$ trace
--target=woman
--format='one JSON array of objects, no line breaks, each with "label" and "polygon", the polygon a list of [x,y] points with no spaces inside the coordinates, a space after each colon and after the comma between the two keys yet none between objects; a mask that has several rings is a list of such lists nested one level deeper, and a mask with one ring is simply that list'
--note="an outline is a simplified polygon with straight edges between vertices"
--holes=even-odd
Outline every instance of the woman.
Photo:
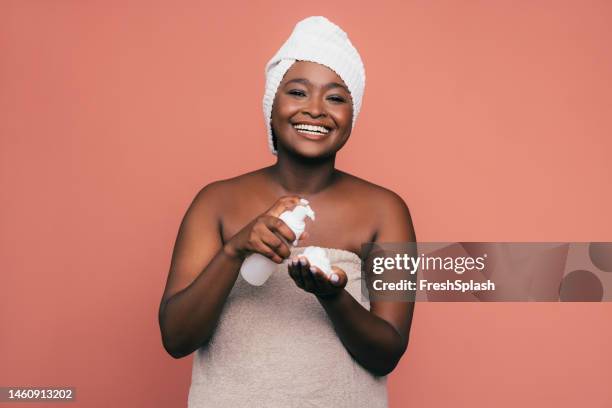
[{"label": "woman", "polygon": [[[159,318],[164,348],[177,359],[195,351],[189,400],[189,407],[265,406],[378,407],[387,407],[386,375],[393,370],[407,347],[414,303],[362,301],[360,284],[361,244],[368,242],[397,242],[416,241],[409,211],[402,199],[393,192],[334,168],[336,154],[348,140],[361,104],[366,75],[359,55],[342,29],[323,17],[310,17],[298,23],[288,40],[267,65],[264,106],[270,149],[278,158],[274,165],[205,186],[192,201],[179,230],[165,290],[160,307]],[[243,261],[250,253],[260,253],[278,264],[277,270],[262,287],[251,286],[238,274]],[[316,222],[309,222],[296,247],[290,245],[297,237],[278,216],[284,211],[296,207],[300,198],[306,198],[316,213]],[[323,247],[334,268],[329,277],[300,255],[308,245]]]}]

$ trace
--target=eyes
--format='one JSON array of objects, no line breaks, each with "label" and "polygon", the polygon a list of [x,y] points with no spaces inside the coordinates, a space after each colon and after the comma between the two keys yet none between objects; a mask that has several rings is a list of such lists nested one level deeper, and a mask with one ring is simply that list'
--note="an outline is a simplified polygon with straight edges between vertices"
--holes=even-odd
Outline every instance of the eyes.
[{"label": "eyes", "polygon": [[[346,99],[343,97],[339,95],[331,95],[326,98],[334,103],[346,103]],[[292,89],[287,92],[287,93],[296,97],[299,98],[305,97],[306,95],[305,91],[297,89]]]}]

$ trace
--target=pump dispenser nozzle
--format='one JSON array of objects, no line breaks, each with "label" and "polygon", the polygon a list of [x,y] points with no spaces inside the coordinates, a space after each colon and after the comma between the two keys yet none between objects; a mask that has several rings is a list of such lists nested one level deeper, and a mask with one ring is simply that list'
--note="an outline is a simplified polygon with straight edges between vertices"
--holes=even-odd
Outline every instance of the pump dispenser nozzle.
[{"label": "pump dispenser nozzle", "polygon": [[[258,253],[253,253],[246,258],[241,267],[240,272],[242,277],[250,284],[256,286],[262,286],[277,267],[277,264],[268,258]],[[314,221],[315,217],[314,211],[310,208],[308,200],[302,198],[299,203],[293,210],[287,210],[278,217],[283,220],[295,234],[296,238],[292,245],[297,245],[299,239],[305,229],[305,218],[308,217]]]},{"label": "pump dispenser nozzle", "polygon": [[305,218],[308,217],[314,221],[315,219],[315,215],[314,211],[310,208],[309,203],[306,199],[301,199],[300,204],[296,206],[293,210],[289,210],[282,213],[279,217],[281,219],[289,226],[296,235],[296,238],[292,245],[297,245],[299,239],[305,228]]}]

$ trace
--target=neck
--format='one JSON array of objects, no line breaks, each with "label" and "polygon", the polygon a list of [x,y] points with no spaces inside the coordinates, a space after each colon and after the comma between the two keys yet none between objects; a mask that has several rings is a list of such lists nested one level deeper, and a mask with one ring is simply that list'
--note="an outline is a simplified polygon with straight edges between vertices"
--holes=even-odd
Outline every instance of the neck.
[{"label": "neck", "polygon": [[269,167],[270,175],[280,188],[283,195],[298,195],[308,199],[308,195],[314,195],[324,190],[333,184],[337,180],[338,172],[335,168],[335,155],[322,159],[312,159],[290,155],[283,151],[278,151],[277,160],[275,164]]}]

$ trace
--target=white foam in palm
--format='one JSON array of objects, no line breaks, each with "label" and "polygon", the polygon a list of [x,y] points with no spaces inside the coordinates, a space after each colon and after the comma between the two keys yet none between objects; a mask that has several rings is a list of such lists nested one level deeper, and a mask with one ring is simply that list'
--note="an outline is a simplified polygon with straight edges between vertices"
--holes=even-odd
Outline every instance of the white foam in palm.
[{"label": "white foam in palm", "polygon": [[304,250],[303,254],[308,260],[310,265],[318,268],[324,272],[328,277],[331,275],[332,271],[331,265],[329,260],[324,249],[320,247],[313,246],[309,246]]}]

